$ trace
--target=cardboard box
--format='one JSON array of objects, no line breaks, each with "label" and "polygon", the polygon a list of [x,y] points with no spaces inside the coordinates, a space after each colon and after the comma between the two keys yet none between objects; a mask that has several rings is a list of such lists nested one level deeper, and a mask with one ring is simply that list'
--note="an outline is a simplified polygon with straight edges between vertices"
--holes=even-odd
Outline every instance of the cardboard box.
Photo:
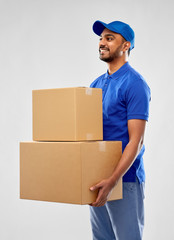
[{"label": "cardboard box", "polygon": [[67,88],[53,89],[33,90],[33,141],[73,141],[96,140],[103,140],[103,127],[102,104],[102,90],[100,89],[78,87],[80,88]]},{"label": "cardboard box", "polygon": [[[39,200],[43,201],[79,204],[89,204],[96,200],[97,192],[91,192],[89,188],[100,181],[110,176],[121,157],[122,153],[122,146],[121,142],[115,141],[90,141],[88,142],[24,142],[20,143],[20,198],[23,199]],[[122,180],[120,180],[116,187],[113,190],[109,200],[120,199],[122,198]]]}]

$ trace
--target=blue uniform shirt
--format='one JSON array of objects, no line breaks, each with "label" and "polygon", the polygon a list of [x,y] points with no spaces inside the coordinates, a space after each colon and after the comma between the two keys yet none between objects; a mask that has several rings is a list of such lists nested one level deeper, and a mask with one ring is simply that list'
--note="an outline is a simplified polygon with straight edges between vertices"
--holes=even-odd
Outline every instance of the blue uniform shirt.
[{"label": "blue uniform shirt", "polygon": [[[101,88],[103,93],[103,140],[107,140],[122,141],[123,151],[129,141],[127,121],[131,119],[141,119],[148,120],[149,112],[150,90],[147,84],[141,75],[137,72],[126,62],[120,69],[111,75],[108,74],[108,72],[97,78],[89,87],[96,88]],[[123,182],[136,182],[136,175],[141,183],[145,180],[145,174],[143,160],[143,156],[145,149],[144,145],[139,154],[131,167],[123,177]]]}]

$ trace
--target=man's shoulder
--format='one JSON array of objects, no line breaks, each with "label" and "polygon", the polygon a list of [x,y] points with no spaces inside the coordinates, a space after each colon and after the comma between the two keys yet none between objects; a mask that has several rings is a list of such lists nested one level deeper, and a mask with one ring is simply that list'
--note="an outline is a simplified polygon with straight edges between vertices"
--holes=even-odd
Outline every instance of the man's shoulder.
[{"label": "man's shoulder", "polygon": [[151,97],[151,92],[150,88],[148,84],[142,75],[132,67],[130,65],[129,70],[128,72],[127,70],[127,77],[125,81],[124,88],[125,92],[127,97],[132,97],[133,95],[136,100],[136,98],[135,96],[142,98],[144,96],[146,96],[149,100]]},{"label": "man's shoulder", "polygon": [[131,66],[129,64],[129,68],[127,74],[127,75],[130,79],[131,80],[144,80],[144,77],[136,70]]},{"label": "man's shoulder", "polygon": [[129,85],[133,85],[136,86],[136,84],[141,84],[147,86],[149,89],[149,87],[144,77],[136,70],[131,66],[129,64],[129,70],[128,70],[126,75],[127,77],[127,82]]}]

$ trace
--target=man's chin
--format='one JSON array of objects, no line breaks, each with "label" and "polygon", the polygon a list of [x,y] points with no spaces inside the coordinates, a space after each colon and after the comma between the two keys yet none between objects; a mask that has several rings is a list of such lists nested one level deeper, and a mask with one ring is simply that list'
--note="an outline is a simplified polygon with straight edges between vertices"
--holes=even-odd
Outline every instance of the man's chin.
[{"label": "man's chin", "polygon": [[100,60],[101,60],[108,63],[112,61],[113,59],[112,58],[99,56]]}]

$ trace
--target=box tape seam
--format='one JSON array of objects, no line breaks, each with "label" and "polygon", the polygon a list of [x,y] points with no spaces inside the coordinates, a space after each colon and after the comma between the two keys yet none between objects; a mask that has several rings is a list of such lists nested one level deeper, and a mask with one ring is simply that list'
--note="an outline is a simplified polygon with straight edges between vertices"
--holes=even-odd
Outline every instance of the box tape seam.
[{"label": "box tape seam", "polygon": [[106,151],[106,141],[99,141],[99,151],[104,152]]},{"label": "box tape seam", "polygon": [[87,133],[86,136],[86,140],[93,140],[93,134],[91,133]]},{"label": "box tape seam", "polygon": [[93,89],[91,88],[86,88],[85,93],[86,91],[86,95],[92,95],[92,93]]}]

